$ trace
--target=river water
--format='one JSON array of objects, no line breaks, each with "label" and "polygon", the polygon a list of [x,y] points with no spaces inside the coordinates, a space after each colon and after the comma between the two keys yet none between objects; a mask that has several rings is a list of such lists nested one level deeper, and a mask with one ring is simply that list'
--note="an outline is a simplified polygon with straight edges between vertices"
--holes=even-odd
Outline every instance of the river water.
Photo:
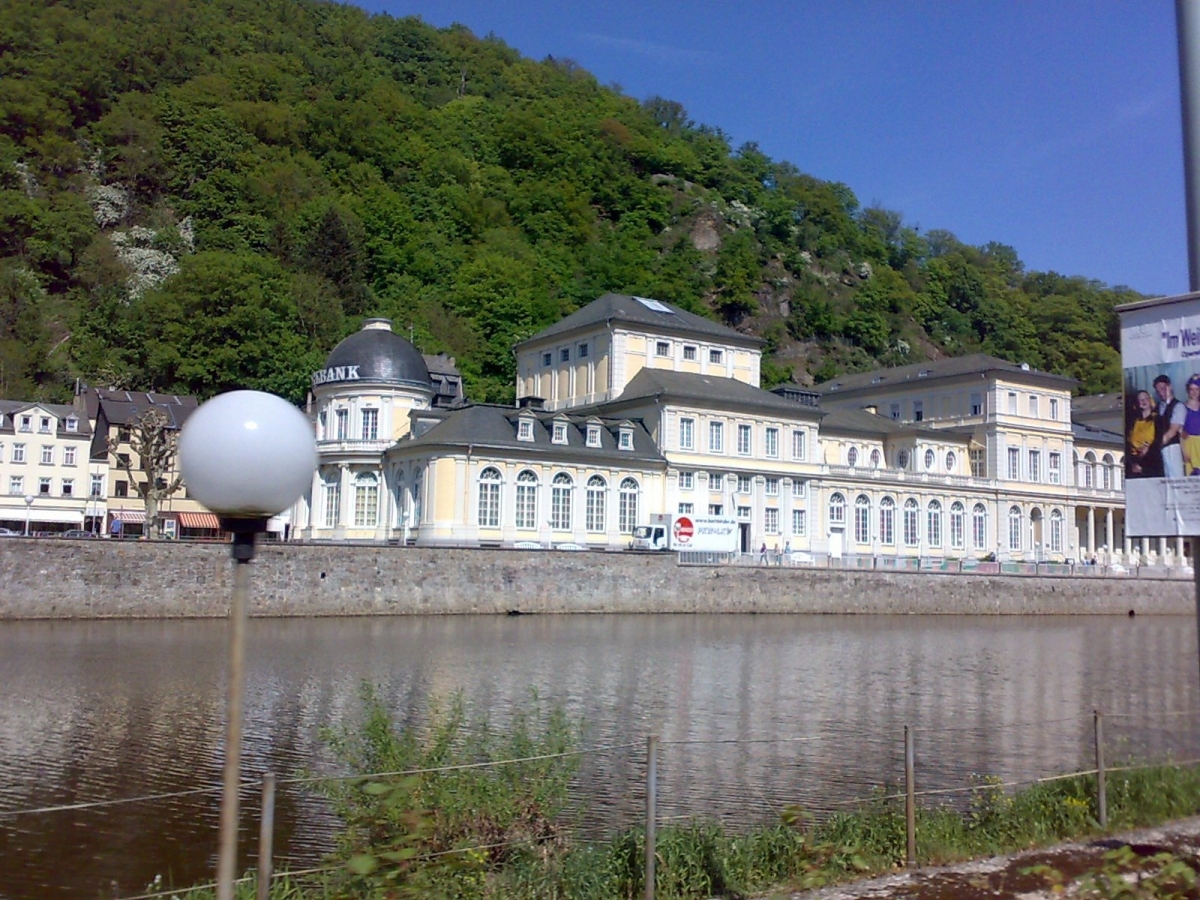
[{"label": "river water", "polygon": [[[253,621],[249,630],[244,768],[250,777],[338,771],[318,733],[322,726],[355,723],[361,684],[373,683],[399,717],[419,720],[428,700],[461,689],[469,705],[500,724],[535,691],[585,721],[585,747],[619,747],[585,756],[572,795],[596,834],[633,823],[641,809],[646,734],[661,735],[659,814],[716,816],[735,824],[770,818],[795,801],[818,813],[902,784],[903,726],[915,728],[918,787],[965,787],[977,773],[1022,780],[1088,766],[1093,752],[1093,708],[1104,711],[1108,757],[1154,759],[1197,756],[1197,646],[1194,623],[1187,617],[1077,617],[595,616],[427,617]],[[220,783],[226,666],[226,626],[221,622],[0,622],[0,898],[132,896],[160,875],[177,885],[210,879],[216,842],[218,795],[201,794],[78,810],[38,812],[43,807],[181,791]],[[275,855],[292,868],[319,864],[336,824],[322,800],[296,785],[280,790]],[[244,794],[245,862],[253,864],[257,797]]]}]

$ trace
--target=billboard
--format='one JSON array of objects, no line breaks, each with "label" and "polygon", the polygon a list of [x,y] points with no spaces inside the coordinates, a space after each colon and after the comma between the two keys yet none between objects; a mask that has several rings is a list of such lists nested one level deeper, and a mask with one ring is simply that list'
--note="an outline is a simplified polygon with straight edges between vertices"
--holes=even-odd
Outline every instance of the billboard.
[{"label": "billboard", "polygon": [[1132,537],[1200,535],[1200,293],[1195,293],[1119,306],[1124,394],[1126,534]]}]

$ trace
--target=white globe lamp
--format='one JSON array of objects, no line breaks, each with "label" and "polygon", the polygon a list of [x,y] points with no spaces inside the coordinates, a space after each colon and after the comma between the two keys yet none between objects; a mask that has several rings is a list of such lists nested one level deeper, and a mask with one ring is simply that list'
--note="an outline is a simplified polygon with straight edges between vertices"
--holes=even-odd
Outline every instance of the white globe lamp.
[{"label": "white globe lamp", "polygon": [[234,565],[233,601],[230,610],[230,669],[217,879],[217,900],[232,900],[236,860],[245,644],[249,562],[254,558],[257,535],[265,530],[268,518],[290,507],[309,487],[318,461],[314,432],[307,418],[295,407],[275,395],[256,391],[233,391],[204,402],[185,422],[179,440],[179,466],[190,495],[219,516],[223,530],[233,533],[232,554]]}]

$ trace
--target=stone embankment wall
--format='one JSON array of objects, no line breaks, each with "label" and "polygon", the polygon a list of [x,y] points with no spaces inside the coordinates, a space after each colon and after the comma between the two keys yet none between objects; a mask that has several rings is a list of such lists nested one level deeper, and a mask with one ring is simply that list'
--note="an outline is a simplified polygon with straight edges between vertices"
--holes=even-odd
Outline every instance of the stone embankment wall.
[{"label": "stone embankment wall", "polygon": [[[429,614],[716,612],[746,613],[989,614],[1188,614],[1193,611],[1192,582],[1107,578],[999,576],[753,567],[679,567],[668,554],[472,550],[290,544],[264,546],[253,564],[251,615],[265,616]],[[130,542],[8,538],[0,540],[0,618],[213,617],[227,613],[232,577],[227,545],[168,542]]]}]

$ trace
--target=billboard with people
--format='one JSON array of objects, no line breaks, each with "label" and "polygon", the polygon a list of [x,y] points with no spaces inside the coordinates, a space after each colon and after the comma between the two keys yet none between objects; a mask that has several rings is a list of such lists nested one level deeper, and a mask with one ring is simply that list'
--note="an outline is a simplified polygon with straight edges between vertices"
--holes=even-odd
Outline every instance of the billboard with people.
[{"label": "billboard with people", "polygon": [[1132,537],[1200,535],[1200,292],[1120,306],[1125,422],[1126,534]]}]

